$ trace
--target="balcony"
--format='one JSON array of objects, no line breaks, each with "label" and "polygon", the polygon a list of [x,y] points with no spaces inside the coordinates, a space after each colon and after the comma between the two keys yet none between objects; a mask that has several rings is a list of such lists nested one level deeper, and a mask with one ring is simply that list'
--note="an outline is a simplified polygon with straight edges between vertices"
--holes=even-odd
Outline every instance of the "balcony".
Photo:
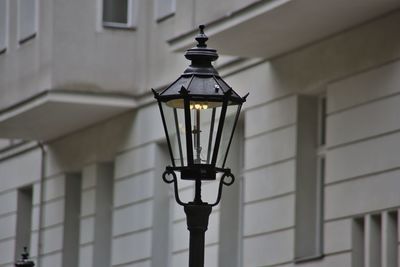
[{"label": "balcony", "polygon": [[49,141],[112,117],[121,113],[126,112],[136,107],[136,102],[130,97],[118,95],[106,94],[99,94],[65,91],[56,91],[52,90],[41,93],[16,105],[6,109],[0,113],[0,138],[6,138],[32,140]]},{"label": "balcony", "polygon": [[[241,10],[237,11],[207,25],[206,33],[210,37],[209,46],[217,49],[227,55],[246,57],[254,57],[271,58],[323,39],[383,15],[396,9],[400,8],[400,1],[395,0],[294,0],[262,0]],[[173,38],[168,41],[173,51],[182,51],[194,45],[192,41],[195,30]]]}]

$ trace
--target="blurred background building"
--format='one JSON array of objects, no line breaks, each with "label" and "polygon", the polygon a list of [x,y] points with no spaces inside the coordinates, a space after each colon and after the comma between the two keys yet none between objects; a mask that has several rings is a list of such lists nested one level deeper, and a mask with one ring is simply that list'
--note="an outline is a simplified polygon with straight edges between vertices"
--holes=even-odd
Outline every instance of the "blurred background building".
[{"label": "blurred background building", "polygon": [[[216,48],[221,56],[216,65],[221,75],[241,95],[250,92],[230,154],[230,165],[238,179],[234,186],[226,189],[220,206],[212,212],[206,239],[206,267],[273,267],[398,267],[400,187],[400,4],[397,0],[76,0],[0,0],[0,164],[0,267],[11,267],[25,245],[29,246],[32,257],[38,267],[187,267],[188,235],[183,209],[175,204],[168,185],[161,182],[161,174],[169,161],[159,112],[149,88],[161,89],[177,78],[188,65],[182,52],[191,47],[199,24],[206,24],[210,47]],[[188,200],[193,192],[191,183],[182,183],[180,191]],[[212,200],[216,193],[215,181],[206,185],[205,195]]]}]

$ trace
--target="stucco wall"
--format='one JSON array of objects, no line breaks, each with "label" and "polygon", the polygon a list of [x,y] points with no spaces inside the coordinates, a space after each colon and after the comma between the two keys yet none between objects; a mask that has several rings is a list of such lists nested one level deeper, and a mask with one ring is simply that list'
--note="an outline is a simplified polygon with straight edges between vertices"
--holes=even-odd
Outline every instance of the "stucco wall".
[{"label": "stucco wall", "polygon": [[[224,205],[225,209],[240,209],[237,219],[240,226],[239,250],[237,254],[237,266],[294,266],[296,177],[298,114],[298,94],[318,95],[325,92],[328,99],[326,161],[324,192],[323,243],[325,258],[302,264],[306,267],[357,267],[352,264],[352,235],[353,219],[388,210],[395,210],[400,206],[398,173],[399,124],[398,117],[400,36],[396,34],[400,16],[397,12],[296,51],[227,75],[226,81],[242,95],[249,91],[250,95],[243,111],[243,150],[242,169],[238,171],[241,183],[240,204]],[[169,192],[170,188],[161,181],[161,168],[157,166],[164,141],[164,135],[156,104],[153,103],[46,144],[45,181],[41,192],[41,153],[39,147],[0,161],[0,266],[12,266],[14,252],[17,189],[28,184],[34,184],[31,254],[37,260],[39,224],[41,230],[41,267],[62,266],[64,239],[71,232],[65,232],[66,181],[78,172],[82,178],[81,190],[75,193],[81,196],[80,213],[79,267],[92,267],[95,242],[95,220],[99,205],[98,166],[106,162],[114,166],[112,176],[113,189],[110,261],[112,266],[152,266],[152,259],[157,252],[153,250],[159,240],[153,234],[162,230],[169,232],[169,238],[163,240],[162,247],[168,250],[166,258],[172,267],[186,266],[188,251],[187,233],[182,209],[175,204]],[[93,21],[80,31],[56,32],[54,58],[60,57],[53,69],[53,84],[67,86],[71,80],[81,84],[102,84],[106,87],[121,90],[136,87],[144,91],[144,84],[156,87],[181,73],[182,61],[171,55],[164,56],[176,64],[170,68],[162,63],[164,51],[156,44],[161,32],[166,35],[174,28],[167,23],[154,31],[139,30],[135,32],[96,32]],[[206,242],[206,267],[219,266],[221,252],[222,210],[217,208],[211,216]],[[119,80],[108,71],[116,61],[93,72],[90,66],[100,59],[95,53],[112,55],[109,49],[114,49],[114,42],[126,47],[117,52],[127,70]],[[63,39],[67,34],[72,38],[88,38],[95,43],[98,38],[108,39],[104,48],[63,46]],[[169,197],[169,221],[165,224],[157,224],[154,213],[161,207],[156,192],[160,192]],[[144,59],[150,74],[145,78],[135,71],[138,58],[125,56],[131,49],[142,56],[150,50],[159,50]],[[61,15],[73,4],[64,1],[55,7],[55,13],[60,8],[60,16],[55,28],[64,23],[73,29],[83,23]],[[153,41],[149,48],[143,49],[142,38],[134,39],[135,34],[144,34]],[[215,194],[214,184],[208,184],[204,190],[206,195]],[[191,187],[184,183],[181,192],[189,198]],[[85,65],[78,64],[84,54],[92,60]],[[162,73],[157,82],[151,82],[153,73]],[[85,12],[89,1],[82,1],[80,12]],[[65,57],[73,51],[77,53],[66,61]],[[95,16],[93,10],[87,17]],[[169,72],[160,72],[167,67]]]}]

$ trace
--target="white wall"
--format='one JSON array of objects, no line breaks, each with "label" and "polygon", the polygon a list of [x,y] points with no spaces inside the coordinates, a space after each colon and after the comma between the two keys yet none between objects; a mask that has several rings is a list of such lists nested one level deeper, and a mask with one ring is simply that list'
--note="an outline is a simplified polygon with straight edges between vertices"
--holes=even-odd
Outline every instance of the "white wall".
[{"label": "white wall", "polygon": [[9,13],[7,17],[8,21],[8,34],[7,38],[8,44],[6,53],[0,55],[0,109],[4,109],[44,90],[51,88],[51,77],[50,73],[52,44],[52,11],[53,1],[45,0],[41,0],[38,6],[37,15],[37,23],[38,33],[36,37],[23,44],[19,44],[18,33],[18,1],[8,1]]},{"label": "white wall", "polygon": [[[352,267],[352,220],[375,212],[396,209],[400,206],[399,189],[399,130],[398,111],[400,38],[397,32],[400,14],[395,12],[377,21],[359,27],[277,58],[228,75],[225,79],[242,94],[251,91],[244,112],[244,145],[242,233],[240,243],[242,258],[240,264],[244,266],[294,266],[296,173],[297,94],[318,94],[326,90],[328,102],[327,152],[324,215],[324,259],[302,264],[306,267]],[[111,266],[152,266],[154,231],[155,183],[161,183],[160,170],[156,168],[159,143],[163,142],[164,135],[156,104],[151,104],[48,143],[43,198],[41,267],[61,266],[64,223],[65,190],[68,173],[83,172],[83,182],[81,190],[80,266],[92,267],[93,228],[96,211],[97,186],[91,182],[99,177],[89,169],[104,162],[114,162],[111,244]],[[52,85],[62,88],[86,88],[98,90],[97,85],[102,84],[105,90],[144,90],[144,85],[150,82],[152,77],[168,67],[163,61],[158,64],[157,58],[167,52],[156,44],[158,38],[164,38],[175,29],[170,20],[152,32],[153,24],[134,32],[98,30],[92,20],[97,11],[90,9],[92,2],[85,0],[75,6],[72,2],[56,1],[53,8],[59,20],[54,24],[54,49],[52,53],[55,62]],[[0,266],[12,266],[15,234],[8,234],[13,231],[16,209],[16,189],[27,184],[34,184],[33,230],[31,251],[35,260],[37,249],[40,196],[40,149],[35,149],[0,161],[0,259]],[[186,266],[188,253],[188,235],[182,210],[172,201],[169,249],[171,267]],[[218,266],[221,209],[215,208],[210,219],[210,227],[206,235],[206,266]],[[92,70],[100,54],[115,55],[108,66]],[[154,86],[160,85],[181,72],[173,68],[161,74]],[[145,77],[137,69],[135,53],[139,53],[150,74]],[[160,50],[153,55],[143,48],[145,44],[141,38],[149,38],[152,42],[150,50]],[[185,182],[180,192],[188,198],[192,193],[192,188]],[[215,183],[205,185],[204,195],[215,194]],[[88,17],[75,20],[66,14],[84,12]],[[119,76],[108,69],[118,68],[119,59],[125,71]],[[76,39],[78,43],[68,46],[67,37]],[[83,56],[90,58],[85,64],[79,65]],[[180,68],[181,58],[172,63]],[[390,42],[380,43],[387,36],[391,37]],[[99,41],[99,47],[93,48],[92,43]],[[81,30],[67,31],[79,27],[85,25]],[[118,43],[120,51],[113,52]],[[147,16],[150,8],[140,16]],[[165,55],[169,60],[176,56]],[[162,31],[162,37],[155,36]]]}]

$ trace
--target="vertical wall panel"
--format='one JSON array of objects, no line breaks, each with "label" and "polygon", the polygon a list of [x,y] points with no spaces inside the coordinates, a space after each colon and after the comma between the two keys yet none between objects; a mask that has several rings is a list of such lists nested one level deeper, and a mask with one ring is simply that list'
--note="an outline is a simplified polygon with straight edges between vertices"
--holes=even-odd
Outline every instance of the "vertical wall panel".
[{"label": "vertical wall panel", "polygon": [[[34,208],[35,222],[32,228],[35,232],[32,236],[32,256],[40,255],[40,257],[35,259],[37,265],[43,267],[59,266],[62,267],[62,261],[66,234],[65,227],[66,218],[67,214],[65,213],[67,209],[66,204],[66,196],[67,192],[66,187],[67,178],[71,176],[68,174],[59,174],[59,175],[49,177],[43,180],[43,186],[39,183],[35,185],[34,190],[35,210]],[[77,187],[77,194],[81,191]],[[78,227],[73,230],[75,231],[80,228]],[[40,246],[38,247],[39,242],[40,242]]]},{"label": "vertical wall panel", "polygon": [[365,222],[365,267],[379,267],[381,263],[381,215],[366,215]]},{"label": "vertical wall panel", "polygon": [[83,267],[100,266],[98,267],[110,266],[111,250],[111,228],[113,200],[113,177],[114,171],[112,163],[95,163],[84,167],[82,177],[82,189],[80,233],[80,245],[79,266]]},{"label": "vertical wall panel", "polygon": [[171,212],[170,191],[169,184],[164,183],[161,178],[166,166],[169,165],[170,160],[167,144],[159,144],[157,148],[156,160],[157,164],[153,179],[154,179],[154,202],[152,206],[153,210],[153,218],[152,248],[152,266],[164,266],[166,267],[171,266],[170,250],[171,238],[171,218],[170,220]]},{"label": "vertical wall panel", "polygon": [[[233,185],[223,188],[223,193],[220,205],[219,235],[218,240],[219,244],[217,257],[218,261],[217,267],[238,267],[241,260],[241,239],[243,234],[241,220],[243,212],[242,203],[242,193],[243,181],[242,172],[243,168],[244,134],[243,122],[239,121],[232,142],[227,162],[226,167],[230,168],[236,179]],[[218,187],[215,183],[213,186]]]},{"label": "vertical wall panel", "polygon": [[382,267],[398,267],[398,244],[397,239],[398,233],[397,224],[398,216],[397,212],[384,212],[382,215]]},{"label": "vertical wall panel", "polygon": [[93,266],[100,267],[109,267],[111,263],[111,235],[112,237],[111,228],[112,217],[113,197],[113,164],[109,163],[104,163],[96,165],[96,198],[94,236],[93,261]]}]

